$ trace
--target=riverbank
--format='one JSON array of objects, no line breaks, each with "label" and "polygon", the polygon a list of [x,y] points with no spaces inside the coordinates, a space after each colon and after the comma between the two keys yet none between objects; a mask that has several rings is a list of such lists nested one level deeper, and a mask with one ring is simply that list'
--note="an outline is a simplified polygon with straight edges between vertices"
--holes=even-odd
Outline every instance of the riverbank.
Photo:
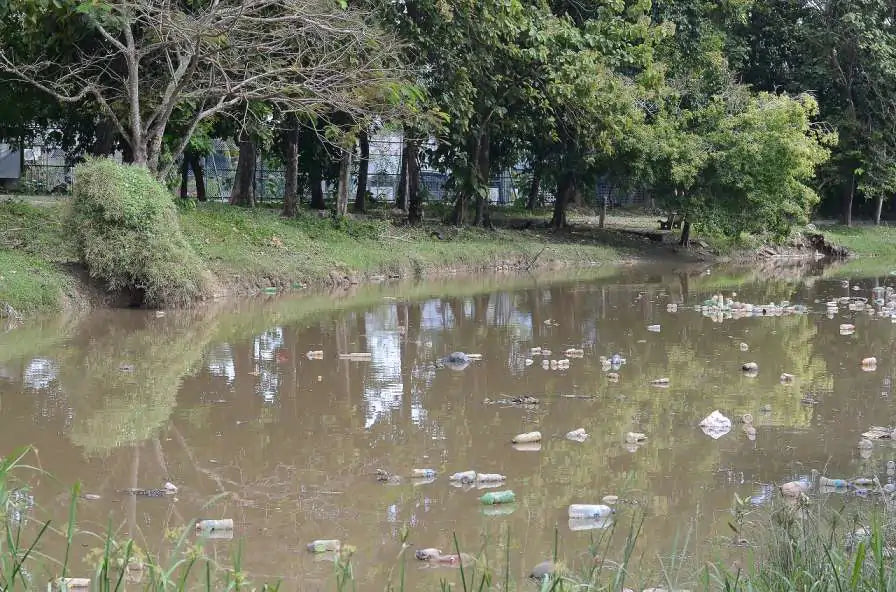
[{"label": "riverbank", "polygon": [[[409,278],[433,277],[493,270],[539,270],[567,267],[590,267],[673,256],[667,247],[646,245],[643,240],[616,232],[585,228],[558,234],[545,229],[517,229],[500,225],[493,230],[448,227],[431,221],[418,229],[391,223],[388,210],[359,218],[352,216],[340,221],[305,210],[297,219],[283,219],[276,210],[262,207],[250,210],[219,204],[205,204],[178,212],[185,237],[215,278],[217,296],[248,294],[269,288],[287,290]],[[112,301],[101,289],[86,282],[75,247],[63,224],[66,200],[37,205],[9,200],[0,203],[0,300],[23,316],[66,309],[128,302]]]}]

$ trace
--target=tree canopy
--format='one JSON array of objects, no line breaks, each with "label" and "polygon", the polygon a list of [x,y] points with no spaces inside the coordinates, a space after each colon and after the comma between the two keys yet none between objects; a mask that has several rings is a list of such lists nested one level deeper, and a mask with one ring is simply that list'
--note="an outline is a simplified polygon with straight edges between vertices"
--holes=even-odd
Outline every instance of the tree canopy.
[{"label": "tree canopy", "polygon": [[422,162],[445,173],[454,224],[489,225],[489,190],[496,172],[516,167],[532,173],[534,194],[547,187],[553,198],[552,227],[564,229],[570,204],[594,203],[594,184],[604,177],[648,191],[657,205],[733,237],[745,232],[781,236],[820,208],[839,208],[848,223],[855,194],[882,205],[896,188],[896,102],[896,28],[892,5],[866,0],[856,2],[627,0],[402,0],[395,2],[327,0],[12,0],[0,12],[0,93],[23,108],[0,108],[0,136],[22,143],[49,129],[71,153],[122,151],[164,180],[181,159],[184,177],[218,132],[239,143],[241,168],[251,166],[260,148],[278,154],[287,169],[284,214],[294,215],[302,187],[311,190],[313,208],[325,207],[321,181],[338,181],[337,215],[346,213],[353,152],[361,151],[356,210],[364,210],[370,130],[401,129],[404,133],[398,201],[412,224],[422,221],[419,173]]}]

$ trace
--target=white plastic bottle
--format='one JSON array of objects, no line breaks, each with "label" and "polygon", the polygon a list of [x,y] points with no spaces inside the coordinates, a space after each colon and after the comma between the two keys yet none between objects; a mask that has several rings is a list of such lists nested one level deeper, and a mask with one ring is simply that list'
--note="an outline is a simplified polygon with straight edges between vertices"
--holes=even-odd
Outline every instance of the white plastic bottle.
[{"label": "white plastic bottle", "polygon": [[568,518],[596,518],[608,516],[614,513],[613,509],[606,505],[598,504],[573,504],[569,506],[568,513]]}]

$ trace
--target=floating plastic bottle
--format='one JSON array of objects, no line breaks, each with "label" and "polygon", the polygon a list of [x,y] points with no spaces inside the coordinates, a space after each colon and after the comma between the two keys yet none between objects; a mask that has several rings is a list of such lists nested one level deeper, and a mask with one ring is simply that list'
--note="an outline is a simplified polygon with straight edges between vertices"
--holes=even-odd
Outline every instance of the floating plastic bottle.
[{"label": "floating plastic bottle", "polygon": [[602,516],[604,517],[592,518],[569,518],[568,523],[569,529],[572,531],[580,531],[601,529],[605,529],[613,525],[613,520],[612,516]]},{"label": "floating plastic bottle", "polygon": [[308,544],[307,547],[308,551],[314,553],[320,553],[339,550],[341,545],[339,539],[322,539],[318,540],[315,540]]},{"label": "floating plastic bottle", "polygon": [[430,468],[423,469],[413,469],[411,476],[415,478],[423,478],[425,479],[434,478],[437,474],[435,470]]},{"label": "floating plastic bottle", "polygon": [[490,505],[512,503],[515,501],[515,493],[511,490],[504,490],[506,491],[489,492],[480,497],[480,501],[485,505]]},{"label": "floating plastic bottle", "polygon": [[512,439],[512,443],[518,444],[523,443],[529,443],[540,442],[542,439],[542,434],[538,431],[534,431],[526,433],[519,434]]},{"label": "floating plastic bottle", "polygon": [[606,505],[600,504],[573,504],[569,506],[568,513],[568,518],[598,518],[608,516],[614,513],[613,509]]},{"label": "floating plastic bottle", "polygon": [[468,483],[473,483],[476,479],[477,475],[476,471],[472,470],[467,471],[459,472],[453,474],[449,476],[449,481],[453,482]]},{"label": "floating plastic bottle", "polygon": [[833,479],[822,476],[819,479],[819,485],[824,487],[841,488],[845,488],[848,486],[848,482],[843,479]]},{"label": "floating plastic bottle", "polygon": [[851,485],[856,486],[867,486],[872,485],[875,483],[874,479],[868,478],[857,478],[851,481]]},{"label": "floating plastic bottle", "polygon": [[480,473],[475,476],[476,481],[482,483],[496,483],[506,481],[506,476],[500,474]]},{"label": "floating plastic bottle", "polygon": [[234,523],[232,519],[208,519],[198,521],[196,525],[196,529],[206,531],[229,530],[233,530],[234,526]]},{"label": "floating plastic bottle", "polygon": [[648,331],[651,332],[659,333],[661,330],[661,325],[657,324],[653,325],[649,325],[647,328]]}]

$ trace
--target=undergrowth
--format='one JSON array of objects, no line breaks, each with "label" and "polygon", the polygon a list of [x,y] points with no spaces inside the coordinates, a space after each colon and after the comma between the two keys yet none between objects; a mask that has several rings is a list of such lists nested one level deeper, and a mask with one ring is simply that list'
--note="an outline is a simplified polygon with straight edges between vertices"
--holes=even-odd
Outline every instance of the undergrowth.
[{"label": "undergrowth", "polygon": [[78,166],[75,171],[70,228],[76,239],[80,256],[92,277],[99,279],[114,291],[136,291],[148,306],[182,306],[206,296],[210,290],[210,278],[181,232],[174,200],[163,185],[154,180],[145,168],[118,164],[109,159],[94,159]]}]

